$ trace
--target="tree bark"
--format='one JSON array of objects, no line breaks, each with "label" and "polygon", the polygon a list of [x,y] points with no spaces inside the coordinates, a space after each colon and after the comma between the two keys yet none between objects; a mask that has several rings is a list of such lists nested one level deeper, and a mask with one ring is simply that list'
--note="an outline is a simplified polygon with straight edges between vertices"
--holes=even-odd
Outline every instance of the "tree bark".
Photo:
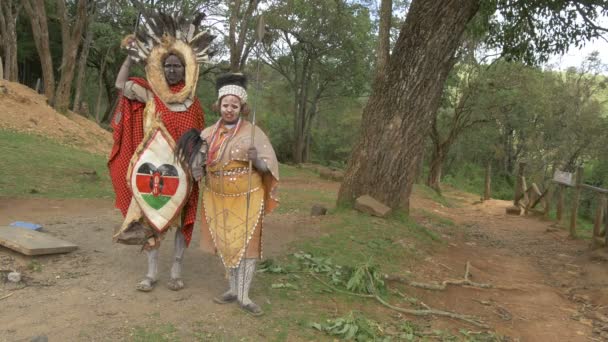
[{"label": "tree bark", "polygon": [[439,106],[444,83],[454,64],[454,55],[466,26],[479,9],[479,0],[451,0],[438,2],[433,0],[413,0],[390,59],[385,80],[374,85],[372,94],[363,112],[362,127],[359,139],[353,150],[343,182],[339,192],[338,201],[344,203],[351,203],[359,196],[367,194],[393,208],[401,207],[407,211],[409,207],[409,199],[416,173],[417,161],[423,151],[425,137],[432,118]]},{"label": "tree bark", "polygon": [[18,82],[18,72],[17,47],[17,38],[16,27],[17,21],[21,7],[21,4],[15,0],[4,0],[0,2],[0,35],[2,38],[2,44],[4,55],[4,77],[13,82]]},{"label": "tree bark", "polygon": [[434,189],[437,193],[441,194],[441,189],[440,185],[442,174],[442,170],[447,154],[445,150],[442,145],[434,147],[431,160],[429,167],[429,173],[427,179],[426,185]]},{"label": "tree bark", "polygon": [[90,16],[87,20],[87,22],[85,30],[87,31],[79,59],[75,90],[73,109],[74,112],[80,112],[81,100],[81,96],[83,88],[83,82],[85,78],[86,72],[87,61],[89,53],[89,49],[92,42],[93,36],[93,32],[90,26],[93,16]]},{"label": "tree bark", "polygon": [[[101,111],[101,102],[103,91],[102,92],[103,82],[103,75],[105,72],[106,67],[109,53],[110,53],[111,49],[108,49],[106,53],[104,54],[103,59],[101,65],[99,76],[98,89],[97,99],[95,109],[95,118],[97,123],[101,123],[102,118]],[[109,99],[109,95],[108,93],[108,97]]]},{"label": "tree bark", "polygon": [[55,84],[53,65],[50,51],[48,29],[47,18],[44,0],[24,0],[23,2],[24,8],[30,20],[36,48],[40,59],[43,77],[45,95],[49,104],[54,104]]},{"label": "tree bark", "polygon": [[70,102],[70,98],[74,76],[75,66],[77,57],[78,49],[82,40],[82,34],[87,16],[86,8],[88,0],[79,0],[76,13],[74,20],[74,24],[70,26],[71,21],[68,15],[66,7],[65,0],[57,0],[57,8],[59,17],[61,18],[62,44],[63,49],[62,53],[61,74],[60,80],[56,92],[56,97],[54,107],[58,112],[65,113],[68,109]]},{"label": "tree bark", "polygon": [[388,64],[390,56],[390,32],[392,17],[392,0],[381,0],[381,4],[379,16],[380,20],[379,25],[379,31],[377,48],[376,52],[377,56],[376,63],[376,78],[378,82],[382,82],[385,73],[385,69]]},{"label": "tree bark", "polygon": [[[258,0],[253,0],[247,1],[248,4],[242,15],[242,0],[232,0],[230,5],[229,30],[229,40],[228,44],[230,49],[230,68],[231,72],[240,72],[246,63],[250,50],[250,46],[246,47],[248,24],[252,17],[253,13],[257,7],[259,2]],[[249,44],[254,44],[255,40],[250,40]],[[237,38],[237,29],[240,30]]]}]

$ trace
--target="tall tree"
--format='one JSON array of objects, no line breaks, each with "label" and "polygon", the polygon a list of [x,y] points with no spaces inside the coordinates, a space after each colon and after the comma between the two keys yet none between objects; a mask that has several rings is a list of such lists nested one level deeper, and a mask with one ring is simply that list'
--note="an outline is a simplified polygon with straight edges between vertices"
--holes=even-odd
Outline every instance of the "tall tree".
[{"label": "tall tree", "polygon": [[255,42],[254,35],[248,33],[252,25],[253,14],[259,4],[259,0],[251,0],[247,1],[237,0],[229,0],[229,18],[228,41],[230,56],[230,72],[241,72],[244,67]]},{"label": "tall tree", "polygon": [[17,35],[16,28],[18,19],[22,4],[16,0],[4,0],[0,2],[0,31],[1,43],[4,59],[4,77],[9,80],[14,82],[18,81],[17,39]]},{"label": "tall tree", "polygon": [[350,203],[358,196],[368,194],[394,208],[400,207],[409,210],[409,200],[427,132],[440,103],[441,92],[446,79],[454,64],[454,56],[466,27],[477,13],[484,14],[493,13],[497,6],[505,20],[493,20],[490,32],[493,39],[492,43],[500,47],[506,56],[532,61],[546,58],[547,53],[564,52],[571,42],[580,42],[605,32],[596,25],[578,25],[576,18],[585,18],[593,23],[598,17],[598,5],[605,12],[608,6],[604,1],[561,1],[557,2],[505,0],[494,2],[475,0],[450,1],[413,0],[390,59],[385,81],[374,85],[373,92],[363,113],[362,128],[358,143],[354,147],[340,191],[338,201]]},{"label": "tall tree", "polygon": [[307,161],[309,153],[311,125],[319,109],[319,102],[325,98],[339,96],[350,96],[355,97],[365,89],[369,73],[370,58],[369,54],[371,50],[369,33],[371,24],[367,10],[359,5],[349,5],[342,1],[329,2],[322,0],[309,1],[295,0],[289,3],[279,3],[268,10],[268,19],[269,33],[264,45],[266,62],[287,80],[293,97],[293,126],[294,132],[293,161],[299,163]]},{"label": "tall tree", "polygon": [[55,81],[52,58],[50,49],[47,17],[44,0],[24,0],[23,2],[24,8],[30,20],[36,48],[40,61],[42,70],[44,86],[44,90],[47,100],[50,104],[54,103],[55,85]]},{"label": "tall tree", "polygon": [[76,75],[75,91],[72,110],[75,112],[79,112],[81,109],[81,99],[83,91],[83,84],[85,77],[86,70],[90,47],[92,43],[93,37],[93,31],[91,25],[95,19],[95,7],[91,7],[92,11],[87,17],[84,29],[85,35],[80,54],[78,60],[78,67]]},{"label": "tall tree", "polygon": [[87,12],[88,0],[78,0],[75,13],[71,19],[64,0],[57,0],[57,7],[58,13],[61,23],[62,48],[61,73],[60,80],[56,90],[54,105],[55,109],[60,112],[66,112],[70,104],[73,79],[79,47],[82,41],[83,31],[87,18]]}]

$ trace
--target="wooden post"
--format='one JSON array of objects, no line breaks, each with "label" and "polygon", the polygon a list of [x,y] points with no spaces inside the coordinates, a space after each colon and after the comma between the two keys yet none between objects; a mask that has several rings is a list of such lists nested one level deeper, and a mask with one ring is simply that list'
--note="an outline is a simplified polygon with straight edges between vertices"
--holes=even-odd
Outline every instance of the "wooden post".
[{"label": "wooden post", "polygon": [[582,186],[583,174],[583,167],[578,167],[576,174],[576,185],[571,214],[570,226],[569,229],[570,237],[576,238],[576,229],[578,212],[580,197],[582,189],[581,184]]},{"label": "wooden post", "polygon": [[544,210],[543,215],[544,219],[548,220],[550,217],[551,202],[553,193],[551,184],[549,184],[546,190],[546,193],[544,199]]},{"label": "wooden post", "polygon": [[564,201],[566,189],[566,186],[562,184],[558,184],[558,201],[556,209],[556,218],[559,224],[563,224],[563,221]]},{"label": "wooden post", "polygon": [[517,177],[515,188],[514,205],[514,206],[518,206],[519,204],[520,199],[522,195],[522,191],[525,191],[525,189],[522,190],[523,185],[523,181],[524,171],[526,164],[525,162],[520,162]]},{"label": "wooden post", "polygon": [[607,203],[607,198],[605,194],[599,194],[599,202],[596,207],[596,212],[593,231],[593,241],[595,244],[595,239],[596,237],[600,237],[600,233],[601,227],[603,223],[604,210],[608,202]]},{"label": "wooden post", "polygon": [[483,200],[489,200],[491,197],[491,162],[488,162],[486,169],[485,178],[485,188]]}]

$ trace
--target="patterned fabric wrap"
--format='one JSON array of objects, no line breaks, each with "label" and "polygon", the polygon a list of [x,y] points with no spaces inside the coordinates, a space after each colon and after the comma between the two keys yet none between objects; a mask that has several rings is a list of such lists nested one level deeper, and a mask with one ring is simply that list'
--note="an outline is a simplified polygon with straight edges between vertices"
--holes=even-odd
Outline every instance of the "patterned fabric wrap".
[{"label": "patterned fabric wrap", "polygon": [[[126,180],[126,176],[131,158],[143,139],[144,103],[121,96],[113,117],[111,123],[113,130],[114,145],[109,156],[108,165],[112,182],[116,196],[115,205],[125,217],[131,202],[132,193]],[[159,97],[155,96],[156,111],[161,113],[161,120],[174,140],[178,140],[182,134],[192,128],[200,129],[204,128],[204,113],[198,99],[184,112],[171,112]],[[193,225],[195,221],[199,194],[198,184],[194,183],[190,195],[182,212],[182,226],[187,245],[191,242]],[[150,90],[148,83],[142,78],[129,78],[134,82]],[[171,91],[179,91],[185,85],[181,83],[171,87]]]},{"label": "patterned fabric wrap", "polygon": [[[242,258],[260,258],[262,254],[262,226],[263,216],[278,206],[277,187],[279,178],[278,171],[278,161],[268,138],[261,130],[242,118],[232,130],[228,130],[219,122],[215,125],[204,130],[200,136],[209,143],[209,149],[216,152],[208,157],[207,175],[203,192],[203,219],[201,243],[203,250],[219,254],[226,268],[237,267]],[[260,173],[253,169],[249,205],[249,210],[247,214],[247,195],[249,188],[247,150],[251,143],[251,136],[255,128],[255,146],[258,152],[258,157],[264,161],[270,172]]]}]

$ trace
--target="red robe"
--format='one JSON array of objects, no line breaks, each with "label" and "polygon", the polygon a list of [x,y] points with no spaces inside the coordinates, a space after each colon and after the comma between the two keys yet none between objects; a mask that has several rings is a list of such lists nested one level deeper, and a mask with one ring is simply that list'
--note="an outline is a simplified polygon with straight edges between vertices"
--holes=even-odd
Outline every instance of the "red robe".
[{"label": "red robe", "polygon": [[[121,95],[111,122],[114,144],[108,160],[108,165],[112,182],[116,195],[115,205],[125,217],[132,198],[132,193],[126,179],[126,175],[130,161],[136,149],[143,139],[143,115],[145,103],[129,99]],[[154,98],[157,112],[161,112],[161,118],[166,128],[176,142],[188,130],[194,128],[201,130],[204,128],[204,113],[197,97],[185,112],[172,112],[155,94]],[[195,220],[199,194],[198,183],[195,182],[189,197],[182,211],[183,230],[187,246],[190,243]],[[135,83],[151,91],[150,87],[147,81],[141,78],[129,78]],[[179,92],[184,86],[184,82],[170,87],[173,92]]]}]

